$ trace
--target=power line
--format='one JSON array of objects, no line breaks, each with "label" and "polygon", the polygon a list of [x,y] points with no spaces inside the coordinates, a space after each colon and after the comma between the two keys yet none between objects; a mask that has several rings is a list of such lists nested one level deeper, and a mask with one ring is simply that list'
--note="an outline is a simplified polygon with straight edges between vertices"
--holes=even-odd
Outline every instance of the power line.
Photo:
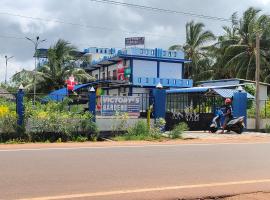
[{"label": "power line", "polygon": [[61,24],[63,24],[80,27],[82,28],[93,29],[98,29],[106,31],[113,31],[120,32],[128,34],[135,34],[148,35],[161,37],[165,38],[169,38],[178,39],[178,37],[176,36],[172,36],[164,35],[153,33],[144,32],[130,31],[122,31],[118,29],[114,29],[109,27],[96,26],[90,25],[81,24],[72,22],[68,22],[63,20],[57,19],[52,19],[36,17],[27,16],[25,15],[15,14],[7,12],[0,12],[0,15],[6,15],[10,16],[23,18],[33,20],[48,22],[53,22]]},{"label": "power line", "polygon": [[193,13],[192,12],[188,12],[173,10],[161,8],[149,6],[141,5],[137,4],[127,3],[117,1],[109,0],[91,0],[89,1],[95,2],[108,4],[115,5],[130,7],[147,10],[158,12],[168,13],[185,15],[190,16],[212,20],[214,20],[226,22],[231,22],[231,19],[220,17],[206,15]]}]

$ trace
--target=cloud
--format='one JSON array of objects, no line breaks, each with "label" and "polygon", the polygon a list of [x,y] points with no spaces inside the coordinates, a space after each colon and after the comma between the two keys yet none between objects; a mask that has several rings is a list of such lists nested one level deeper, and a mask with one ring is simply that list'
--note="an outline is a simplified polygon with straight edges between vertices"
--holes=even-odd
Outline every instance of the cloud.
[{"label": "cloud", "polygon": [[[135,8],[104,4],[85,0],[22,0],[18,1],[2,0],[0,11],[0,21],[1,27],[0,32],[0,81],[4,81],[4,55],[12,55],[16,57],[11,61],[8,73],[9,77],[17,71],[23,68],[34,69],[33,54],[34,49],[33,44],[23,38],[26,36],[34,38],[38,35],[43,39],[47,39],[47,43],[42,43],[41,47],[47,48],[53,45],[59,38],[67,40],[82,50],[91,46],[124,47],[124,38],[132,36],[146,36],[146,46],[150,48],[160,47],[167,48],[172,45],[184,43],[185,39],[185,23],[192,20],[205,23],[206,28],[218,35],[222,33],[222,27],[227,22],[208,20],[185,15],[163,13],[143,10]],[[163,8],[168,9],[221,17],[228,18],[237,10],[240,14],[250,6],[262,7],[265,14],[270,11],[269,0],[242,0],[238,1],[232,0],[223,1],[205,0],[172,0],[168,1],[160,0],[121,0],[125,2]],[[47,21],[37,20],[30,19],[3,14],[3,12],[38,18],[47,19]],[[1,36],[18,37],[23,39],[3,38]],[[67,24],[61,23],[57,23],[55,20],[67,22]],[[82,26],[76,25],[81,24]]]}]

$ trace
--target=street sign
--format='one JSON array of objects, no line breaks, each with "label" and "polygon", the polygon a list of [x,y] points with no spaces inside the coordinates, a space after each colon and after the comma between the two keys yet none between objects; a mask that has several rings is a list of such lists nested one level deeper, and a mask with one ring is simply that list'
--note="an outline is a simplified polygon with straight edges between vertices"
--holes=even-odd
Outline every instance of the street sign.
[{"label": "street sign", "polygon": [[123,113],[127,113],[131,116],[139,116],[140,114],[140,97],[136,96],[113,96],[103,95],[105,96],[101,96],[101,115],[106,116],[111,116],[116,115],[114,114],[118,112]]},{"label": "street sign", "polygon": [[128,38],[125,38],[125,46],[141,45],[145,45],[145,37],[132,37]]}]

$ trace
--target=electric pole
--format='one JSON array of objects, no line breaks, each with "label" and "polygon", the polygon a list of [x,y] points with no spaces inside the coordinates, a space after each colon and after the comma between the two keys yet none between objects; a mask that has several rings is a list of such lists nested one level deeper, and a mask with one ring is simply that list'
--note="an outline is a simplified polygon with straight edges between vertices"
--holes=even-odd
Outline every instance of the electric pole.
[{"label": "electric pole", "polygon": [[256,103],[255,118],[255,125],[256,131],[259,131],[260,129],[260,34],[258,33],[256,33],[256,72],[255,76],[256,86],[256,94],[255,99]]},{"label": "electric pole", "polygon": [[8,60],[9,60],[15,56],[10,56],[12,57],[5,56],[6,69],[5,70],[5,84],[7,84],[7,72],[8,64]]},{"label": "electric pole", "polygon": [[35,106],[36,98],[36,82],[37,66],[37,61],[38,51],[37,53],[38,46],[39,44],[46,41],[45,39],[41,40],[42,41],[38,40],[41,38],[38,36],[37,36],[35,41],[35,39],[31,39],[27,37],[25,38],[34,44],[34,50],[35,50],[34,54],[35,62],[34,77],[34,98],[33,102]]}]

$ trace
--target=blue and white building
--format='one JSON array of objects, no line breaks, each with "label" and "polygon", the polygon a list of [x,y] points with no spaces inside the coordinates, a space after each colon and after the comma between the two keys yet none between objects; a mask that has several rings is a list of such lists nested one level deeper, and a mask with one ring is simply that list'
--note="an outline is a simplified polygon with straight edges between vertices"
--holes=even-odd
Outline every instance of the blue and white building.
[{"label": "blue and white building", "polygon": [[153,49],[137,48],[128,48],[123,50],[112,48],[97,48],[93,47],[84,50],[84,55],[87,61],[81,66],[95,78],[97,78],[95,82],[97,86],[103,89],[106,95],[131,95],[141,93],[148,93],[160,83],[165,89],[178,88],[189,88],[193,86],[193,81],[184,77],[184,64],[191,61],[184,59],[184,53],[181,51],[175,51],[165,50],[158,48]]}]

